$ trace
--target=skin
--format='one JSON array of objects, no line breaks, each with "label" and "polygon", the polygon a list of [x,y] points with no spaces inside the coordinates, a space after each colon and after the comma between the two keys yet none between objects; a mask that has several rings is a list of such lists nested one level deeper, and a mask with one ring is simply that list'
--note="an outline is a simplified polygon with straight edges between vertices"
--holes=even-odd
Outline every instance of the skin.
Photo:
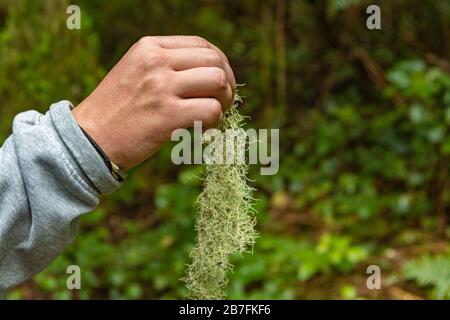
[{"label": "skin", "polygon": [[204,127],[215,127],[219,122],[223,111],[230,107],[236,87],[236,81],[228,60],[224,53],[204,39],[196,36],[158,36],[154,37],[144,37],[135,43],[106,76],[92,93],[72,111],[77,122],[100,146],[112,161],[124,169],[129,169],[149,158],[168,140],[175,129],[192,127],[195,121],[202,121]]}]

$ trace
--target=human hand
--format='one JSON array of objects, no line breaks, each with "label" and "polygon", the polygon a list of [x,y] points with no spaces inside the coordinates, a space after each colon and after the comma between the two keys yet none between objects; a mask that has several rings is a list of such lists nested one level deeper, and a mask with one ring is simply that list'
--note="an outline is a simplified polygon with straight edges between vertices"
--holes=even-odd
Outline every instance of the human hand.
[{"label": "human hand", "polygon": [[158,36],[156,37],[144,37],[134,44],[88,97],[72,111],[77,122],[98,144],[114,163],[125,169],[133,167],[151,156],[168,140],[175,129],[191,127],[195,121],[202,121],[204,127],[213,127],[218,124],[223,110],[231,106],[236,84],[233,72],[225,55],[216,47],[202,38],[195,36]]}]

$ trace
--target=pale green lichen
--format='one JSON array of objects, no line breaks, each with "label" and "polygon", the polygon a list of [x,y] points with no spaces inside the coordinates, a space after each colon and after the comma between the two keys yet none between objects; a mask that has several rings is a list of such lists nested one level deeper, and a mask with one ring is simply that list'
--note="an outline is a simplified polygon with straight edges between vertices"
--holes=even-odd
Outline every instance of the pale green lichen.
[{"label": "pale green lichen", "polygon": [[[207,165],[203,183],[203,189],[198,199],[198,216],[196,224],[197,237],[195,246],[190,253],[192,263],[188,266],[184,280],[189,291],[190,298],[197,299],[226,299],[227,274],[234,268],[230,262],[230,256],[237,253],[239,254],[250,251],[253,247],[257,234],[254,228],[256,221],[254,216],[252,190],[248,185],[246,176],[248,168],[247,163],[235,163],[231,164],[215,164]],[[225,114],[221,121],[219,128],[223,132],[227,129],[238,129],[242,127],[245,118],[237,111],[240,99],[237,95],[233,106]],[[232,149],[225,152],[237,153],[241,148],[245,148],[245,141],[233,140]],[[227,136],[223,134],[223,145],[226,145]]]}]

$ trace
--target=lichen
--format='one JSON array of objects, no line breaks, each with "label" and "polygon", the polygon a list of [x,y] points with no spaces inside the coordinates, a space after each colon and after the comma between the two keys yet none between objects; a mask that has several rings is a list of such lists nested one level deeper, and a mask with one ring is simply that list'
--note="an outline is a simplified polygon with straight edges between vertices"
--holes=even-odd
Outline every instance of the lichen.
[{"label": "lichen", "polygon": [[[230,257],[235,254],[240,254],[252,250],[257,234],[254,228],[256,221],[253,207],[252,188],[248,186],[247,171],[249,166],[245,163],[235,163],[231,164],[214,164],[206,165],[202,191],[198,199],[198,215],[196,223],[197,236],[195,245],[190,254],[192,262],[187,268],[184,280],[189,291],[189,297],[193,299],[226,299],[226,288],[228,281],[227,274],[234,268],[230,261]],[[243,126],[245,118],[239,113],[238,108],[240,97],[236,95],[233,105],[224,115],[219,126],[222,132],[228,129],[238,129]],[[222,152],[235,153],[246,147],[244,142],[235,139],[230,145],[234,147]],[[228,138],[224,133],[223,138],[224,147]]]}]

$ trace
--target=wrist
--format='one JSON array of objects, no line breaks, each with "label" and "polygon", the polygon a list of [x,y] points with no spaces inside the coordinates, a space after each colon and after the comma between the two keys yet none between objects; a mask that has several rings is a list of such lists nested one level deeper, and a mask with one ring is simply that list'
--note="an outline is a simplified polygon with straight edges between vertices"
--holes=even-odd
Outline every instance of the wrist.
[{"label": "wrist", "polygon": [[95,108],[90,108],[82,103],[74,109],[72,111],[73,116],[85,135],[87,135],[91,141],[91,144],[95,144],[100,149],[99,154],[103,153],[106,158],[113,164],[122,169],[128,168],[126,165],[126,161],[124,161],[117,144],[113,140],[113,135],[109,134],[104,134],[109,130],[104,130],[100,121],[93,121],[94,115],[92,111]]},{"label": "wrist", "polygon": [[127,176],[127,175],[118,165],[111,161],[104,151],[102,149],[90,135],[80,126],[80,128],[83,133],[100,156],[109,170],[112,175],[117,181],[122,182],[124,181]]}]

